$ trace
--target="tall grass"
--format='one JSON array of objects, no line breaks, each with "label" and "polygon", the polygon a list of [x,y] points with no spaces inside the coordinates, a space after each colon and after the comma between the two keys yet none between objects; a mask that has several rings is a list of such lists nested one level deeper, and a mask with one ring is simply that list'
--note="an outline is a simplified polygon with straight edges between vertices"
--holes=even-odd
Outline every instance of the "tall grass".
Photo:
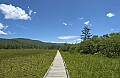
[{"label": "tall grass", "polygon": [[53,60],[56,53],[56,51],[52,50],[0,50],[0,78],[43,78],[44,75],[48,69],[50,65]]},{"label": "tall grass", "polygon": [[119,56],[118,58],[111,58],[99,57],[92,55],[81,55],[77,53],[75,54],[71,54],[67,52],[62,52],[62,55],[66,63],[68,71],[70,75],[70,78],[120,78],[120,60]]}]

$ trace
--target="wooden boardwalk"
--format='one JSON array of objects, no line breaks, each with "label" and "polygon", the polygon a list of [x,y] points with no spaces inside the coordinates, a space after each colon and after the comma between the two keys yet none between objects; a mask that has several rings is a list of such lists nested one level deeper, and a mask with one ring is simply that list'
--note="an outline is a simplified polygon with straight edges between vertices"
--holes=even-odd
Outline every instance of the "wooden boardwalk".
[{"label": "wooden boardwalk", "polygon": [[51,65],[47,72],[43,78],[69,78],[69,75],[66,68],[65,64],[59,51],[57,51],[57,53],[54,59],[54,60]]}]

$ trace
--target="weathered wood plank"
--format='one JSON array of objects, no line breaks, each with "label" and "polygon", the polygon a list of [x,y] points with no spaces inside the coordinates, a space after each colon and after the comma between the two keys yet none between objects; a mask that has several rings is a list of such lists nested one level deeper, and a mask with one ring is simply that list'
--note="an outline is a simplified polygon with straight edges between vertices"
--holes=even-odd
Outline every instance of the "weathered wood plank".
[{"label": "weathered wood plank", "polygon": [[68,71],[67,73],[66,68],[63,60],[61,55],[59,51],[57,51],[57,53],[52,64],[51,65],[49,69],[45,75],[44,78],[68,78],[68,73],[67,75]]}]

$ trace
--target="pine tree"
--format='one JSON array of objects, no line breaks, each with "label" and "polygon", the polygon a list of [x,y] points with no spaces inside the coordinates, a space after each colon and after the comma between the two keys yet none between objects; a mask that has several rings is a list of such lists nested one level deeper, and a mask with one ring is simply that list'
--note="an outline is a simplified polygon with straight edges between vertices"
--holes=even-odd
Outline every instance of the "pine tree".
[{"label": "pine tree", "polygon": [[90,39],[90,38],[92,35],[88,32],[92,29],[88,28],[88,25],[87,27],[86,25],[82,31],[81,39],[86,40]]}]

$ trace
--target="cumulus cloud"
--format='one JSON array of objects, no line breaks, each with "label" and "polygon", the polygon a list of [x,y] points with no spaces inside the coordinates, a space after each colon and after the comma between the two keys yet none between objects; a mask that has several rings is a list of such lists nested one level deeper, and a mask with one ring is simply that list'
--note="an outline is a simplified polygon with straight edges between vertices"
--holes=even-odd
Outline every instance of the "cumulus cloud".
[{"label": "cumulus cloud", "polygon": [[64,22],[63,25],[67,26],[68,24]]},{"label": "cumulus cloud", "polygon": [[17,20],[15,19],[27,20],[31,20],[31,17],[27,14],[26,14],[25,10],[21,9],[20,7],[16,7],[10,4],[11,5],[1,4],[0,5],[0,9],[5,16],[5,19],[12,19]]},{"label": "cumulus cloud", "polygon": [[91,21],[88,21],[84,22],[85,25],[89,25],[89,22]]},{"label": "cumulus cloud", "polygon": [[74,39],[79,37],[77,36],[59,36],[58,39],[66,39],[64,40],[70,39]]},{"label": "cumulus cloud", "polygon": [[110,18],[116,15],[113,13],[107,13],[107,15],[106,16]]}]

